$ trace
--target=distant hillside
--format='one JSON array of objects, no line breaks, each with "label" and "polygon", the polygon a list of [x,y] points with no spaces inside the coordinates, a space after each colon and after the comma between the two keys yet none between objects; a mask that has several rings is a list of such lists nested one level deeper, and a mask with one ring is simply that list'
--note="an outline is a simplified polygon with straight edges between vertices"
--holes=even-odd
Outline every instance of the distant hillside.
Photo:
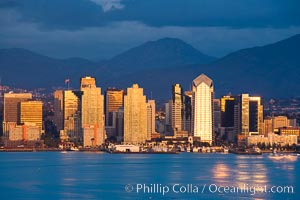
[{"label": "distant hillside", "polygon": [[77,85],[79,85],[78,81],[81,75],[89,74],[95,70],[95,63],[84,59],[78,58],[60,59],[56,59],[41,55],[25,49],[15,48],[10,49],[0,49],[0,76],[2,79],[2,83],[18,87],[46,87],[63,85],[65,79],[69,77],[76,80]]},{"label": "distant hillside", "polygon": [[107,61],[106,65],[108,69],[111,69],[124,72],[129,71],[129,72],[145,70],[150,69],[164,68],[172,66],[179,66],[193,64],[205,64],[216,60],[216,58],[206,55],[202,53],[190,45],[179,39],[171,38],[164,38],[154,41],[150,41],[145,43],[141,45],[128,50],[118,55]]},{"label": "distant hillside", "polygon": [[127,51],[109,60],[97,63],[87,60],[79,58],[61,59],[55,59],[37,54],[27,50],[21,49],[4,49],[0,50],[0,74],[3,83],[23,87],[46,87],[62,85],[65,78],[71,78],[71,84],[79,86],[79,77],[89,74],[96,77],[99,86],[104,90],[108,87],[117,86],[115,87],[126,88],[137,82],[142,87],[143,87],[146,95],[153,94],[153,98],[158,99],[166,99],[171,97],[171,85],[175,83],[181,83],[185,90],[189,90],[192,80],[202,73],[206,73],[214,81],[216,96],[224,95],[230,92],[234,94],[238,94],[244,92],[261,95],[265,97],[282,97],[299,96],[300,92],[300,34],[269,45],[239,50],[217,60],[208,56],[204,55],[180,40],[167,38],[152,42],[148,42],[140,46]]},{"label": "distant hillside", "polygon": [[264,46],[239,50],[228,55],[209,64],[205,64],[191,65],[179,67],[171,67],[163,69],[150,70],[142,72],[135,73],[121,79],[120,85],[129,85],[132,81],[140,83],[140,85],[153,94],[154,98],[164,99],[166,97],[171,98],[171,84],[177,83],[181,83],[186,91],[190,89],[192,80],[202,73],[205,73],[214,80],[216,96],[224,95],[230,92],[236,94],[244,92],[248,93],[261,95],[265,97],[277,97],[300,96],[300,34],[294,36],[276,43]]}]

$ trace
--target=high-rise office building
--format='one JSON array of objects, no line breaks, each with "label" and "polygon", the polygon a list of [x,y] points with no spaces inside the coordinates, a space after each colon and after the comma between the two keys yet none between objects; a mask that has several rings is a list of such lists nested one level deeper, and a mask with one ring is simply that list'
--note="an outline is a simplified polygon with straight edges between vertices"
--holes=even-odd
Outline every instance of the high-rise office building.
[{"label": "high-rise office building", "polygon": [[173,100],[169,100],[166,104],[165,102],[165,118],[164,122],[165,126],[165,132],[167,133],[171,133],[173,131],[172,128],[172,110]]},{"label": "high-rise office building", "polygon": [[20,102],[26,101],[32,99],[32,94],[30,93],[5,93],[4,96],[4,107],[3,126],[3,133],[4,135],[8,135],[9,128],[9,124],[11,123],[15,124],[19,123],[20,117]]},{"label": "high-rise office building", "polygon": [[64,140],[70,139],[71,140],[77,140],[77,141],[81,140],[82,136],[82,132],[81,113],[81,105],[82,93],[83,92],[79,91],[66,90],[64,93],[64,129],[61,133],[61,139]]},{"label": "high-rise office building", "polygon": [[180,131],[182,130],[182,94],[183,96],[182,88],[180,84],[176,84],[172,86],[172,126],[173,132]]},{"label": "high-rise office building", "polygon": [[193,132],[194,137],[200,138],[201,142],[207,142],[212,145],[213,139],[213,93],[214,91],[213,82],[210,78],[203,74],[202,74],[193,80],[192,86],[193,96],[192,100],[193,102],[192,106],[193,110],[193,118],[192,122]]},{"label": "high-rise office building", "polygon": [[155,104],[155,100],[148,100],[147,105],[147,140],[151,140],[151,136],[154,132],[155,134],[155,111],[156,113]]},{"label": "high-rise office building", "polygon": [[116,134],[117,142],[120,142],[124,140],[124,109],[122,108],[120,108],[117,113],[116,122]]},{"label": "high-rise office building", "polygon": [[58,131],[63,130],[63,121],[64,123],[63,114],[63,90],[56,90],[54,93],[54,123]]},{"label": "high-rise office building", "polygon": [[125,90],[113,89],[115,88],[110,88],[106,90],[105,97],[105,116],[106,126],[112,126],[113,124],[113,112],[118,112],[119,109],[123,107],[124,91]]},{"label": "high-rise office building", "polygon": [[42,107],[43,105],[41,101],[23,101],[25,102],[20,102],[20,123],[23,124],[29,123],[34,124],[42,130],[43,128],[42,111]]},{"label": "high-rise office building", "polygon": [[132,144],[143,143],[146,141],[147,137],[147,111],[146,96],[144,96],[143,92],[143,88],[139,88],[138,84],[133,84],[133,86],[132,87],[127,89],[127,95],[125,95],[124,100],[124,142]]},{"label": "high-rise office building", "polygon": [[237,101],[235,105],[235,110],[234,125],[235,133],[244,136],[255,135],[262,134],[263,130],[262,131],[263,115],[263,107],[261,104],[261,98],[259,97],[252,97],[248,95],[250,94],[241,94],[237,99]]},{"label": "high-rise office building", "polygon": [[234,127],[234,116],[235,98],[232,96],[224,96],[220,99],[221,117],[221,127]]},{"label": "high-rise office building", "polygon": [[30,93],[5,93],[4,96],[4,122],[18,122],[19,118],[19,114],[20,112],[19,107],[19,103],[25,101],[32,99],[32,94]]},{"label": "high-rise office building", "polygon": [[188,91],[184,93],[183,98],[182,118],[182,130],[187,131],[189,133],[191,133],[191,129],[192,113],[192,91]]},{"label": "high-rise office building", "polygon": [[[81,102],[81,122],[82,128],[88,127],[87,128],[88,130],[91,125],[93,129],[96,129],[95,134],[95,135],[99,134],[102,136],[96,137],[94,139],[93,145],[98,145],[104,143],[105,126],[104,125],[104,98],[102,94],[101,96],[101,88],[97,87],[96,86],[96,82],[95,78],[89,77],[84,77],[82,78],[81,79],[81,88],[80,88],[82,93]],[[87,133],[87,134],[91,131],[87,131],[83,133]],[[83,142],[87,144],[89,143]],[[86,138],[88,137],[83,137]]]},{"label": "high-rise office building", "polygon": [[220,103],[220,99],[213,99],[213,126],[214,124],[213,130],[214,132],[218,131],[221,125],[221,116]]}]

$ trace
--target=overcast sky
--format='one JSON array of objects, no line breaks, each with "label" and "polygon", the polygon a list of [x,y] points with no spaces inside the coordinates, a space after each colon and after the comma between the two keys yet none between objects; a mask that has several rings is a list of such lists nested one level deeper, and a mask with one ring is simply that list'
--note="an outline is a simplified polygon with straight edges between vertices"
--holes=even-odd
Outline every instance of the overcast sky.
[{"label": "overcast sky", "polygon": [[0,0],[0,48],[18,47],[32,50],[42,54],[59,58],[65,58],[74,56],[95,59],[102,59],[109,58],[130,48],[150,40],[154,40],[165,37],[173,37],[182,39],[206,54],[219,57],[239,49],[272,43],[291,36],[300,33],[300,0],[294,0],[172,0]]}]

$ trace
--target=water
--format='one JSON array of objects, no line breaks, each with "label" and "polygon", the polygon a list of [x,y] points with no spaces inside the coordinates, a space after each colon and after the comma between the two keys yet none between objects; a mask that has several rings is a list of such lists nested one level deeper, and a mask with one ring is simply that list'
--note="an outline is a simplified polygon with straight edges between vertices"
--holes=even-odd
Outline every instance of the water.
[{"label": "water", "polygon": [[[33,152],[31,153],[0,153],[0,199],[88,199],[234,199],[300,199],[300,174],[300,157],[292,156],[281,158],[272,157],[267,154],[260,156],[251,156],[227,154],[204,154],[182,153],[177,155],[171,154],[160,155],[156,154],[117,154],[70,152],[65,154],[58,152]],[[254,185],[263,187],[279,186],[281,193],[250,191],[246,192],[246,188]],[[284,186],[293,186],[293,193],[282,191]],[[220,192],[216,191],[216,186],[228,186],[231,191],[225,193],[224,187],[220,187]],[[234,192],[232,188],[244,186],[244,192]],[[169,189],[163,196],[162,191]],[[154,185],[159,191],[154,192]],[[136,187],[143,187],[137,191]]]}]

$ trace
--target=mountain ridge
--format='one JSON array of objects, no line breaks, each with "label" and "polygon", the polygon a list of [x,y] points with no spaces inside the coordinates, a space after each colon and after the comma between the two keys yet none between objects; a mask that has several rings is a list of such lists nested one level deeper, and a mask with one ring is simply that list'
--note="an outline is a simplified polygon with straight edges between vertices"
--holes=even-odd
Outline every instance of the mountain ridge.
[{"label": "mountain ridge", "polygon": [[[151,59],[158,60],[159,56],[154,57],[147,61],[145,65],[141,67],[141,63],[146,61],[143,58],[139,66],[131,67],[135,61],[127,63],[122,61],[124,65],[119,64],[116,66],[117,61],[112,60],[122,60],[119,55],[126,57],[126,52],[135,51],[144,45],[148,45],[152,46],[158,41],[177,43],[181,43],[181,40],[165,38],[160,40],[147,42],[116,56],[112,59],[101,62],[95,62],[80,58],[55,59],[32,52],[26,52],[20,55],[11,55],[0,48],[0,77],[4,78],[4,83],[11,84],[15,86],[42,87],[61,86],[65,78],[71,78],[72,86],[77,87],[79,84],[79,78],[86,75],[96,76],[99,87],[105,88],[113,86],[123,88],[129,87],[134,83],[139,83],[140,86],[145,88],[146,95],[152,93],[154,98],[164,99],[170,97],[171,93],[171,85],[175,83],[181,83],[185,90],[189,90],[192,80],[202,73],[207,74],[215,83],[216,96],[224,95],[230,92],[236,94],[243,93],[241,92],[256,94],[268,97],[274,97],[297,96],[300,92],[300,88],[296,87],[300,84],[300,57],[297,52],[300,52],[300,34],[296,35],[274,43],[262,46],[243,49],[233,52],[219,59],[208,62],[204,64],[196,63],[192,55],[190,60],[184,60],[186,52],[183,54],[182,63],[180,60],[174,64],[171,57],[166,56],[166,63],[172,63],[158,66],[154,65]],[[17,47],[7,52],[21,51]],[[50,80],[46,80],[43,76],[44,73]],[[156,55],[162,54],[152,49]],[[173,50],[173,56],[176,55],[176,50]],[[172,47],[179,44],[171,44]],[[135,57],[132,53],[129,57]],[[6,77],[9,77],[9,81],[6,81]],[[167,49],[168,45],[163,46]],[[37,74],[41,76],[34,76]]]}]

